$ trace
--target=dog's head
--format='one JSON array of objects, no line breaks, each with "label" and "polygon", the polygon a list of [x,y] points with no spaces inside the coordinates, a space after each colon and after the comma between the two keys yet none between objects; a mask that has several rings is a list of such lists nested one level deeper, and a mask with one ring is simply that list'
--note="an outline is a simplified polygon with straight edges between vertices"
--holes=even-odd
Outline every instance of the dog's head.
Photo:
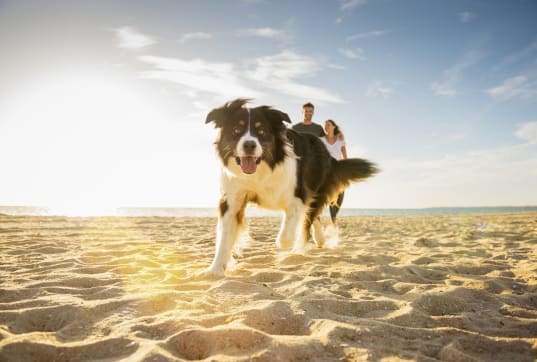
[{"label": "dog's head", "polygon": [[251,100],[240,98],[212,110],[207,116],[206,123],[213,122],[220,131],[215,144],[220,158],[225,167],[231,168],[230,162],[236,162],[240,167],[243,173],[250,174],[255,173],[259,164],[264,161],[272,168],[277,164],[282,161],[285,156],[285,127],[284,122],[292,122],[287,114],[267,106],[252,108],[244,107]]}]

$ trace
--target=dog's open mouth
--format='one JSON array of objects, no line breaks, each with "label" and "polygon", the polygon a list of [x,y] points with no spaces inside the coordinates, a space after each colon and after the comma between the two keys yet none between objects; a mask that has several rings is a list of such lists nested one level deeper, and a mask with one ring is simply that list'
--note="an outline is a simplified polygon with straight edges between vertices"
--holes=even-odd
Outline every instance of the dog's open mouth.
[{"label": "dog's open mouth", "polygon": [[255,173],[258,164],[259,164],[261,160],[262,159],[251,156],[245,156],[241,157],[236,157],[236,161],[238,165],[240,165],[241,168],[244,173],[249,174]]}]

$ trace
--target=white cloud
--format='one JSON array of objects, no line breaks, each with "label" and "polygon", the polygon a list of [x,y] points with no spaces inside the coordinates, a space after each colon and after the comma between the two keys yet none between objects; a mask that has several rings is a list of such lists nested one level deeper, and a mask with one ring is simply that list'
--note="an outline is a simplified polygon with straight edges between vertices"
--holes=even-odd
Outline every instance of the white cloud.
[{"label": "white cloud", "polygon": [[373,30],[375,31],[365,32],[359,33],[351,35],[346,38],[346,41],[351,41],[359,39],[364,39],[383,36],[389,32],[385,30]]},{"label": "white cloud", "polygon": [[431,85],[431,88],[436,95],[447,96],[453,96],[457,94],[457,92],[454,86],[453,82],[451,82],[447,81],[443,83],[435,82]]},{"label": "white cloud", "polygon": [[464,53],[460,61],[450,68],[444,71],[444,80],[440,82],[434,82],[431,84],[431,88],[436,95],[445,96],[453,96],[458,94],[457,87],[461,80],[463,79],[464,73],[467,69],[478,63],[482,56],[480,52],[472,50]]},{"label": "white cloud", "polygon": [[201,59],[187,60],[154,56],[141,56],[139,59],[143,62],[153,65],[156,69],[142,72],[142,77],[149,79],[156,79],[168,81],[182,85],[197,91],[201,91],[213,94],[224,95],[227,97],[242,96],[256,97],[260,95],[259,92],[245,85],[243,79],[242,81],[231,63],[223,63],[209,62]]},{"label": "white cloud", "polygon": [[367,90],[366,95],[370,97],[375,97],[388,98],[393,95],[394,91],[393,87],[384,84],[383,82],[379,81],[375,81],[369,85]]},{"label": "white cloud", "polygon": [[255,69],[248,74],[254,79],[267,79],[271,77],[279,79],[290,79],[302,76],[306,76],[315,73],[321,69],[321,66],[314,60],[310,57],[303,56],[292,51],[284,50],[278,54],[269,56],[265,56],[255,59],[254,64]]},{"label": "white cloud", "polygon": [[136,50],[144,48],[156,43],[154,39],[149,36],[143,34],[130,27],[122,27],[115,30],[118,42],[118,47],[132,50]]},{"label": "white cloud", "polygon": [[527,141],[532,144],[537,144],[537,121],[532,121],[534,122],[528,122],[521,125],[519,127],[515,133],[516,136],[522,139]]},{"label": "white cloud", "polygon": [[187,33],[182,36],[180,40],[182,42],[184,42],[192,40],[208,40],[213,38],[213,34],[212,33],[202,32],[190,32],[192,33]]},{"label": "white cloud", "polygon": [[332,63],[327,63],[326,66],[327,68],[337,70],[345,70],[348,68],[346,67],[338,64]]},{"label": "white cloud", "polygon": [[537,50],[537,38],[534,39],[534,40],[523,49],[508,56],[504,61],[506,63],[515,63],[532,56]]},{"label": "white cloud", "polygon": [[496,71],[508,65],[523,62],[529,63],[532,62],[535,64],[535,55],[534,55],[537,50],[537,37],[535,37],[531,43],[530,43],[522,49],[514,52],[510,54],[503,58],[499,64],[495,65],[492,69]]},{"label": "white cloud", "polygon": [[265,28],[259,28],[243,29],[238,31],[238,35],[241,36],[259,37],[266,38],[280,38],[284,36],[283,32],[279,30],[267,27],[263,27]]},{"label": "white cloud", "polygon": [[458,15],[460,22],[465,23],[467,23],[473,20],[476,16],[476,14],[472,12],[466,11],[458,13]]},{"label": "white cloud", "polygon": [[353,8],[359,6],[365,5],[367,2],[367,0],[344,0],[341,5],[340,8],[341,10],[345,10]]},{"label": "white cloud", "polygon": [[339,96],[319,87],[302,84],[301,79],[312,75],[325,67],[311,58],[289,51],[284,51],[276,55],[260,57],[242,65],[225,62],[212,62],[201,59],[187,60],[154,56],[139,56],[140,61],[151,65],[153,69],[141,72],[142,78],[163,80],[184,86],[186,91],[192,94],[202,92],[229,97],[250,97],[257,98],[266,94],[261,89],[266,88],[281,94],[294,96],[303,99],[318,100],[333,103],[342,103],[343,101]]},{"label": "white cloud", "polygon": [[344,56],[350,59],[361,60],[365,60],[366,58],[363,49],[359,48],[358,48],[354,50],[350,49],[345,49],[342,48],[338,49],[338,52]]},{"label": "white cloud", "polygon": [[285,50],[278,54],[270,56],[259,57],[252,62],[251,67],[245,74],[248,78],[265,87],[270,88],[282,93],[298,97],[302,99],[320,100],[333,103],[339,103],[343,102],[339,96],[321,88],[301,84],[296,80],[298,78],[310,76],[322,69],[321,65],[310,57],[303,56],[289,50]]},{"label": "white cloud", "polygon": [[522,76],[518,76],[506,79],[501,85],[491,88],[485,91],[493,98],[508,99],[518,97],[527,99],[533,97],[537,95],[537,82],[531,81],[525,76],[520,75]]},{"label": "white cloud", "polygon": [[527,142],[506,146],[462,152],[450,153],[442,157],[418,159],[396,159],[376,160],[383,171],[370,182],[366,182],[358,187],[349,189],[347,197],[350,206],[355,201],[361,207],[430,207],[453,206],[502,206],[533,205],[537,204],[537,127],[537,120],[520,125],[515,131],[516,135]]},{"label": "white cloud", "polygon": [[480,150],[456,154],[450,154],[440,158],[419,160],[378,160],[382,171],[369,186],[370,191],[357,194],[362,205],[380,205],[375,199],[380,194],[384,195],[382,207],[394,207],[388,200],[398,200],[398,207],[420,207],[443,206],[489,206],[528,205],[537,203],[536,187],[537,183],[537,159],[535,146],[526,144],[512,146]]}]

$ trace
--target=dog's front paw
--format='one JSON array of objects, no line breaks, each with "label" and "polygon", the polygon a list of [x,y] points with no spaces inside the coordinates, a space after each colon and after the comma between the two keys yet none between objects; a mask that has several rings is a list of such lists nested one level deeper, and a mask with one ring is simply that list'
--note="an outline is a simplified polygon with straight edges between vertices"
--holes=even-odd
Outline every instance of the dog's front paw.
[{"label": "dog's front paw", "polygon": [[314,237],[314,241],[318,249],[319,248],[323,248],[325,246],[326,242],[325,237],[321,234],[320,236]]},{"label": "dog's front paw", "polygon": [[218,279],[225,277],[224,273],[216,273],[210,269],[208,268],[197,272],[190,276],[189,280],[194,281],[219,280]]},{"label": "dog's front paw", "polygon": [[294,243],[294,241],[292,240],[287,240],[282,238],[278,238],[276,241],[276,247],[280,249],[291,249]]},{"label": "dog's front paw", "polygon": [[225,277],[225,267],[212,264],[209,268],[208,268],[199,272],[199,275],[207,279],[217,279]]}]

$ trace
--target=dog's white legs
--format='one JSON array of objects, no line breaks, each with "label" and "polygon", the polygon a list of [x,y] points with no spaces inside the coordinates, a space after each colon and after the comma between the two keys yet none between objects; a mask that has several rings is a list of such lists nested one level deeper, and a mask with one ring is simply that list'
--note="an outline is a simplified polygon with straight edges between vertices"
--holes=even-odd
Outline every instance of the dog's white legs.
[{"label": "dog's white legs", "polygon": [[[229,214],[218,220],[216,246],[215,255],[212,263],[208,270],[209,273],[216,275],[223,276],[228,262],[231,257],[232,248],[238,234],[238,228],[236,222],[225,222],[226,216],[229,220]],[[227,226],[224,234],[224,224]]]},{"label": "dog's white legs", "polygon": [[239,211],[238,213],[227,210],[224,215],[219,217],[217,228],[217,235],[215,255],[212,263],[208,270],[209,273],[218,276],[223,276],[231,256],[234,245],[238,237],[241,227],[242,229],[243,210]]},{"label": "dog's white legs", "polygon": [[325,243],[325,239],[324,235],[322,231],[321,224],[319,218],[316,218],[314,222],[313,223],[313,238],[318,248],[322,248],[323,247]]},{"label": "dog's white legs", "polygon": [[300,232],[300,228],[304,222],[305,212],[305,208],[298,199],[292,203],[292,204],[285,212],[283,218],[282,223],[277,239],[276,243],[277,247],[284,249],[288,249],[295,245],[296,247],[296,241],[301,238]]},{"label": "dog's white legs", "polygon": [[293,218],[288,216],[286,212],[283,217],[282,224],[279,233],[277,237],[276,244],[277,247],[283,249],[287,249],[291,248],[293,244],[296,237],[296,228],[297,222],[291,219]]},{"label": "dog's white legs", "polygon": [[296,252],[303,252],[305,249],[310,236],[310,230],[305,227],[306,222],[304,220],[299,227],[299,229],[300,233],[295,242],[293,250]]}]

